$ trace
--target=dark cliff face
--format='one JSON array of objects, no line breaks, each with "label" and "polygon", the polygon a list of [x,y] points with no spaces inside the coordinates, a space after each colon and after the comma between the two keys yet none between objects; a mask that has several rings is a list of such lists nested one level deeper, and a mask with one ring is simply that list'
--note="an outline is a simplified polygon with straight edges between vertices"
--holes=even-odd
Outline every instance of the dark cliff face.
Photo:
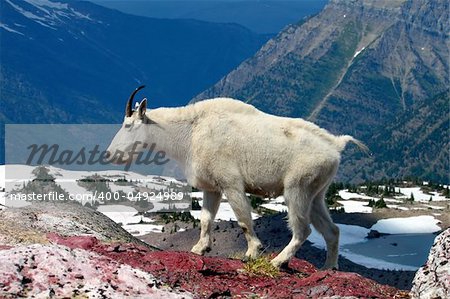
[{"label": "dark cliff face", "polygon": [[[356,181],[379,178],[383,176],[417,176],[448,182],[448,175],[441,169],[448,169],[448,132],[445,125],[439,125],[443,117],[435,104],[437,97],[447,99],[449,68],[448,38],[449,26],[448,2],[443,0],[377,1],[356,0],[352,1],[333,0],[329,3],[320,14],[300,24],[292,25],[269,42],[252,58],[246,61],[211,88],[197,96],[194,100],[218,96],[231,96],[250,103],[267,112],[286,116],[307,118],[337,134],[351,134],[361,139],[377,150],[372,158],[361,158],[356,162],[354,156],[344,156],[344,167],[340,174],[342,179]],[[417,140],[424,141],[437,149],[433,155],[417,153],[411,156],[407,148],[411,144],[415,144]],[[416,119],[415,127],[424,127],[424,136],[416,136],[418,132],[406,131],[410,126],[405,125],[406,120]],[[399,134],[403,135],[402,144],[398,144],[394,139],[383,140],[384,146],[378,142],[380,136],[395,136]],[[388,171],[381,161],[391,161],[394,156],[400,161],[395,161],[399,169]],[[437,172],[433,172],[430,164],[437,166]],[[407,151],[408,158],[397,153]],[[413,160],[417,160],[413,168],[409,163]]]}]

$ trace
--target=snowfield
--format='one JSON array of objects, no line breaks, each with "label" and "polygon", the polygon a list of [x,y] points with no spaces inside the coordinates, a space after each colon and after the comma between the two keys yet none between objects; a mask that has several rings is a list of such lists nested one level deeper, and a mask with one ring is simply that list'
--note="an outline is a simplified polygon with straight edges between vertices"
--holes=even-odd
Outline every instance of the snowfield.
[{"label": "snowfield", "polygon": [[449,199],[436,193],[437,192],[431,192],[431,194],[432,195],[423,193],[424,192],[420,190],[420,187],[412,187],[408,188],[399,188],[400,192],[405,195],[397,198],[410,198],[411,194],[414,196],[414,200],[416,201],[420,201],[429,202],[431,196],[433,202],[434,201],[442,201],[449,200]]},{"label": "snowfield", "polygon": [[[359,243],[365,240],[365,238],[370,231],[371,230],[360,226],[352,225],[341,224],[337,224],[340,230],[340,246],[351,244]],[[321,234],[311,225],[312,232],[308,238],[308,241],[312,242],[317,247],[322,248],[326,248],[326,244]]]},{"label": "snowfield", "polygon": [[285,200],[283,196],[279,196],[279,197],[273,199],[271,198],[265,198],[265,201],[268,201],[268,203],[261,204],[260,206],[265,208],[271,210],[279,212],[287,212],[287,207],[285,204]]},{"label": "snowfield", "polygon": [[[80,194],[85,195],[82,200],[78,200],[83,204],[87,202],[92,204],[93,198],[88,197],[93,193],[80,186],[76,181],[96,174],[108,179],[115,180],[124,178],[130,182],[133,181],[132,185],[121,186],[110,181],[109,186],[112,192],[116,192],[120,190],[126,193],[132,192],[139,188],[154,188],[154,190],[161,190],[171,183],[183,185],[185,184],[173,178],[153,175],[142,175],[137,173],[118,170],[102,171],[77,171],[67,170],[50,166],[49,168],[49,174],[55,177],[55,182],[70,194]],[[163,226],[154,224],[152,219],[138,215],[138,211],[134,208],[129,206],[120,205],[100,205],[97,210],[102,213],[117,223],[121,223],[124,228],[132,234],[136,236],[144,235],[150,232],[161,232]],[[30,181],[35,177],[32,173],[35,167],[26,165],[7,165],[8,177],[5,179],[5,165],[0,165],[0,185],[2,189],[8,183],[8,190],[15,188],[21,188],[24,183]],[[12,200],[8,199],[7,207],[18,207],[30,205],[32,203],[21,200]],[[169,208],[169,203],[154,201],[149,201],[153,206],[153,210],[157,211],[158,209]],[[5,192],[0,192],[0,209],[4,209],[6,204]],[[177,202],[177,208],[189,209],[190,203]]]},{"label": "snowfield", "polygon": [[[431,195],[423,193],[420,189],[420,187],[400,188],[395,187],[396,190],[404,195],[395,196],[395,198],[383,198],[389,208],[407,211],[411,209],[414,210],[427,210],[428,208],[440,210],[444,209],[444,207],[429,204],[422,207],[411,207],[400,206],[399,204],[405,203],[405,199],[409,199],[413,194],[415,202],[429,202],[430,197],[432,197],[432,201],[448,201],[449,199],[435,192],[431,192]],[[346,213],[372,213],[372,208],[367,206],[370,200],[379,201],[380,198],[357,193],[350,192],[347,190],[340,190],[338,193],[343,200],[338,200],[337,202],[342,205]]]},{"label": "snowfield", "polygon": [[138,211],[134,208],[129,206],[121,205],[102,205],[97,208],[97,211],[102,213],[107,216],[115,222],[120,224],[125,225],[132,223],[139,223],[142,219],[142,215],[137,215]]},{"label": "snowfield", "polygon": [[348,190],[340,190],[338,193],[338,194],[341,198],[345,200],[354,199],[374,200],[376,201],[380,199],[379,198],[363,195],[362,194],[349,192]]},{"label": "snowfield", "polygon": [[[120,190],[126,193],[136,191],[136,187],[146,188],[150,188],[154,190],[161,190],[172,182],[179,185],[183,185],[187,184],[173,178],[156,175],[143,175],[138,173],[119,170],[95,171],[83,171],[67,170],[51,166],[48,166],[49,174],[55,178],[55,182],[59,185],[66,191],[71,194],[92,194],[92,193],[79,185],[77,181],[94,175],[99,175],[106,179],[116,180],[124,178],[129,182],[133,181],[133,185],[128,185],[120,186],[113,182],[108,183],[112,192],[117,192]],[[21,165],[7,165],[8,175],[3,181],[3,186],[6,182],[9,190],[16,188],[20,188],[24,183],[31,181],[34,177],[32,171],[36,168],[35,166]],[[3,165],[0,169],[0,176],[5,173],[5,166]]]},{"label": "snowfield", "polygon": [[[26,18],[31,20],[45,27],[55,30],[58,25],[63,24],[66,20],[70,18],[83,19],[92,22],[97,22],[89,16],[75,10],[66,3],[54,2],[47,0],[23,0],[18,6],[9,0],[4,0],[12,7]],[[14,29],[6,25],[0,27],[12,33],[23,34]],[[13,24],[17,27],[20,27],[20,24]],[[26,3],[28,5],[22,5]],[[30,9],[31,6],[34,9]]]},{"label": "snowfield", "polygon": [[151,224],[155,221],[150,218],[138,215],[138,211],[134,208],[129,206],[121,205],[102,205],[104,206],[99,206],[97,210],[108,217],[115,222],[121,224],[123,228],[133,235],[136,236],[141,236],[146,234],[150,232],[156,232],[161,233],[162,231],[163,225]]},{"label": "snowfield", "polygon": [[283,204],[279,203],[267,203],[265,204],[261,204],[260,206],[274,211],[281,212],[287,212],[287,206]]},{"label": "snowfield", "polygon": [[[219,209],[215,218],[215,221],[237,221],[237,220],[231,207],[229,203],[227,202],[221,202],[219,208]],[[200,219],[201,210],[191,210],[190,212],[192,216],[196,219]],[[260,217],[261,216],[257,214],[252,212],[252,219],[256,219]],[[199,201],[200,206],[202,206],[203,202]]]},{"label": "snowfield", "polygon": [[366,206],[370,203],[369,202],[365,202],[349,200],[344,200],[342,201],[338,200],[337,202],[343,205],[344,209],[346,213],[372,213],[372,207]]},{"label": "snowfield", "polygon": [[379,220],[376,224],[372,226],[371,230],[376,230],[381,233],[394,234],[409,234],[432,233],[442,230],[437,224],[441,222],[432,216],[422,215],[424,216],[420,216],[401,218],[395,218],[385,219]]}]

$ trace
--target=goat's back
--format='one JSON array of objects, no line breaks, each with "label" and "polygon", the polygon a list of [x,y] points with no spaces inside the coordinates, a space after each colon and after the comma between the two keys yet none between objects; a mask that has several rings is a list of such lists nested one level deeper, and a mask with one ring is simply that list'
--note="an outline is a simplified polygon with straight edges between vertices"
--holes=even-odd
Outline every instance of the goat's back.
[{"label": "goat's back", "polygon": [[234,179],[245,184],[247,192],[278,195],[282,193],[284,186],[290,181],[297,180],[302,177],[332,176],[340,161],[340,151],[335,142],[338,138],[306,120],[274,116],[262,112],[250,105],[231,99],[218,99],[202,102],[194,105],[196,117],[192,129],[191,147],[192,153],[191,162],[196,179],[203,182],[220,181],[233,184]]}]

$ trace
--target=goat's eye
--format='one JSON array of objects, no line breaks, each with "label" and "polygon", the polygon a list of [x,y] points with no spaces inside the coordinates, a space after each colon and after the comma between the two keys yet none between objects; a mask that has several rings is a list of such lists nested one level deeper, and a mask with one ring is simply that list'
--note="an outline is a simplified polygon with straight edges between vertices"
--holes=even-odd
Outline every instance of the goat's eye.
[{"label": "goat's eye", "polygon": [[126,124],[125,123],[124,128],[129,128],[133,125],[129,124]]}]

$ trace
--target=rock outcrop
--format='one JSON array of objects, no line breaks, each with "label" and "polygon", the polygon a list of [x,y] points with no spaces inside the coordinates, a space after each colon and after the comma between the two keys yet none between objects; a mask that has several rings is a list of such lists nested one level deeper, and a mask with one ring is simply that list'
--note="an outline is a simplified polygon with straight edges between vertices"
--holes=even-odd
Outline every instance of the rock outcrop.
[{"label": "rock outcrop", "polygon": [[425,265],[419,269],[414,279],[411,294],[412,298],[422,299],[435,298],[450,298],[450,227],[436,237],[433,247],[432,247],[427,261]]},{"label": "rock outcrop", "polygon": [[72,249],[68,247],[54,244],[32,244],[34,245],[19,246],[8,249],[1,250],[0,261],[0,297],[5,298],[29,297],[36,298],[66,298],[150,298],[192,298],[191,294],[175,292],[170,288],[162,286],[162,283],[149,273],[116,261],[104,255],[100,255],[94,252],[78,249]]},{"label": "rock outcrop", "polygon": [[0,212],[0,244],[9,245],[43,243],[47,242],[46,233],[56,233],[62,236],[81,236],[79,235],[93,236],[100,240],[107,242],[134,243],[141,245],[150,246],[134,237],[119,225],[101,213],[74,203],[44,202],[37,202],[32,205],[18,209],[7,209]]}]

